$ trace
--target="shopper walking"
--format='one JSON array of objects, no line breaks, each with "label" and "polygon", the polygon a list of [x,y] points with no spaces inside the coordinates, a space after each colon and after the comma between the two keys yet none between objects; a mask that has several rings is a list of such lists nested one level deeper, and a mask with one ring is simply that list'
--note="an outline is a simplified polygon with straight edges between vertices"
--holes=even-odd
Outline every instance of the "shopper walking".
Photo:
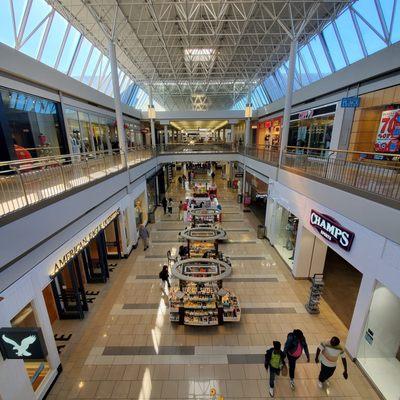
[{"label": "shopper walking", "polygon": [[296,389],[295,388],[294,380],[296,364],[304,350],[304,352],[307,358],[307,362],[310,362],[310,359],[308,347],[306,340],[302,331],[296,328],[295,330],[287,335],[287,340],[284,347],[284,351],[287,357],[289,366],[289,370],[290,384],[292,390]]},{"label": "shopper walking", "polygon": [[139,237],[142,239],[144,247],[144,251],[146,251],[149,246],[149,233],[147,229],[144,225],[145,224],[140,224],[139,229]]},{"label": "shopper walking", "polygon": [[344,369],[343,376],[347,381],[348,376],[347,367],[347,362],[345,356],[344,350],[340,344],[340,339],[335,336],[330,339],[331,340],[326,342],[322,342],[317,349],[315,360],[316,363],[321,362],[321,368],[318,380],[318,384],[321,389],[323,388],[323,384],[333,375],[336,369],[337,363],[338,358],[341,357]]},{"label": "shopper walking", "polygon": [[183,220],[183,218],[184,206],[182,201],[180,201],[179,206],[179,220]]},{"label": "shopper walking", "polygon": [[161,200],[163,201],[161,202],[163,207],[164,213],[165,216],[167,212],[167,206],[168,202],[166,198],[165,197]]},{"label": "shopper walking", "polygon": [[168,266],[166,265],[165,264],[162,268],[162,269],[159,274],[159,277],[161,280],[162,289],[164,290],[165,288],[165,284],[166,282],[169,289],[171,287],[169,279],[169,275]]},{"label": "shopper walking", "polygon": [[281,344],[278,340],[273,342],[273,347],[266,351],[264,365],[267,371],[269,368],[269,375],[270,373],[269,382],[269,393],[271,397],[274,397],[274,393],[275,379],[276,375],[280,375],[281,369],[284,375],[286,370],[285,357],[285,353],[281,349]]},{"label": "shopper walking", "polygon": [[171,215],[172,215],[173,203],[172,198],[169,198],[168,203],[168,214]]}]

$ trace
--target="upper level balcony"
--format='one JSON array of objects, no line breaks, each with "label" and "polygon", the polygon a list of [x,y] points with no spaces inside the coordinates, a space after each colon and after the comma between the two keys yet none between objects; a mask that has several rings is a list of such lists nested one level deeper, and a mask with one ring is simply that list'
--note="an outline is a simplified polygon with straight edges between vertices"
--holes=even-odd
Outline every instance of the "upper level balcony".
[{"label": "upper level balcony", "polygon": [[[306,147],[287,147],[283,153],[281,163],[279,165],[279,149],[275,147],[254,146],[244,147],[226,143],[200,144],[176,143],[168,145],[160,145],[156,147],[146,147],[140,146],[129,148],[127,154],[121,154],[117,151],[95,152],[46,157],[0,163],[0,223],[14,216],[15,212],[35,205],[39,207],[43,203],[54,200],[59,196],[78,191],[94,183],[105,179],[124,170],[133,168],[139,164],[151,159],[164,156],[161,162],[168,162],[168,156],[174,156],[173,161],[177,161],[176,155],[184,161],[188,161],[187,155],[226,155],[230,160],[246,162],[246,157],[276,167],[277,175],[281,169],[357,195],[400,210],[400,162],[391,160],[390,165],[384,161],[377,160],[375,154],[337,150],[304,148]],[[270,176],[270,178],[277,180],[279,176]]]}]

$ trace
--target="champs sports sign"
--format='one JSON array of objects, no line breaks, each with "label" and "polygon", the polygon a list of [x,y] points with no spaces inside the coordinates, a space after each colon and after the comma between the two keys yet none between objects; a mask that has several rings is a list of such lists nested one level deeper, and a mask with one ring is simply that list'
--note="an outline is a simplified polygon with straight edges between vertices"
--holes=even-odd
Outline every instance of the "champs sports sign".
[{"label": "champs sports sign", "polygon": [[336,220],[328,215],[319,213],[315,210],[311,210],[310,220],[310,224],[326,239],[332,243],[338,244],[340,247],[346,251],[350,251],[355,235],[354,233],[344,227]]}]

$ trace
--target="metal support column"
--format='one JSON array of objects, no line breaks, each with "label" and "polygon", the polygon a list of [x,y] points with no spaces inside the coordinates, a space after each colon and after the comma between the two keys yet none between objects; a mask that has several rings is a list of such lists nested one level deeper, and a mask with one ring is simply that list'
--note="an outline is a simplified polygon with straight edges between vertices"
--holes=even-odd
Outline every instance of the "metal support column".
[{"label": "metal support column", "polygon": [[164,141],[165,145],[168,145],[168,126],[166,123],[164,126]]},{"label": "metal support column", "polygon": [[124,168],[127,166],[127,148],[126,137],[122,113],[120,91],[118,73],[117,61],[116,56],[115,44],[112,39],[109,42],[109,57],[111,70],[111,74],[113,87],[114,101],[118,133],[119,147],[120,150],[123,155],[122,160]]},{"label": "metal support column", "polygon": [[282,159],[284,151],[287,145],[290,122],[290,118],[292,105],[293,90],[295,67],[296,62],[297,44],[297,38],[294,38],[291,43],[289,61],[289,66],[287,76],[287,86],[285,100],[285,104],[281,134],[279,163],[282,163]]},{"label": "metal support column", "polygon": [[[156,146],[156,141],[155,122],[154,117],[151,115],[149,116],[150,120],[151,140],[151,146],[154,147]],[[154,110],[153,97],[152,88],[150,84],[149,87],[149,114],[153,114]]]}]

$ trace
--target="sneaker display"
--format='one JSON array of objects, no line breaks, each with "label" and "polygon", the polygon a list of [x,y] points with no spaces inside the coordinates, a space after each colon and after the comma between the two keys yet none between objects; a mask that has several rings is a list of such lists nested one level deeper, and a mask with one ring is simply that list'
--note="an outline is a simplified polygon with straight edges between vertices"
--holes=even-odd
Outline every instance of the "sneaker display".
[{"label": "sneaker display", "polygon": [[269,388],[269,393],[271,397],[274,397],[274,388],[269,387],[271,388]]}]

